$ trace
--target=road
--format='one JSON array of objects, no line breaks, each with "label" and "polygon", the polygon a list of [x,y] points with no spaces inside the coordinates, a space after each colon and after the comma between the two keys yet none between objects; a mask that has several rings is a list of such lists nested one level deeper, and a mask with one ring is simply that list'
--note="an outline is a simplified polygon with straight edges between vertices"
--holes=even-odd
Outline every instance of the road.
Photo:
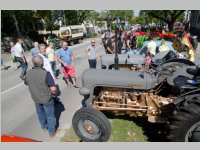
[{"label": "road", "polygon": [[[16,70],[12,67],[7,70],[1,70],[1,99],[2,97],[1,106],[1,134],[6,134],[15,135],[19,136],[26,137],[42,141],[55,141],[59,139],[59,136],[63,136],[61,131],[59,135],[53,139],[49,139],[48,134],[41,131],[35,109],[34,104],[30,96],[28,89],[19,78],[19,76],[21,69]],[[81,102],[82,98],[79,94],[79,89],[77,88],[67,86],[62,79],[63,76],[61,72],[60,78],[56,81],[59,85],[61,90],[60,103],[56,103],[57,116],[59,117],[59,127],[62,131],[65,130],[71,126],[71,122],[73,114],[77,109],[81,107]],[[87,59],[86,48],[90,43],[89,39],[83,42],[83,43],[72,46],[73,53],[75,58],[75,66],[77,82],[81,86],[81,75],[85,69],[90,68]],[[100,42],[100,39],[97,39],[97,50],[100,55],[104,53],[104,50]],[[9,62],[5,62],[7,65],[12,62],[7,61]],[[31,57],[27,56],[29,62]],[[31,65],[28,66],[31,68]]]}]

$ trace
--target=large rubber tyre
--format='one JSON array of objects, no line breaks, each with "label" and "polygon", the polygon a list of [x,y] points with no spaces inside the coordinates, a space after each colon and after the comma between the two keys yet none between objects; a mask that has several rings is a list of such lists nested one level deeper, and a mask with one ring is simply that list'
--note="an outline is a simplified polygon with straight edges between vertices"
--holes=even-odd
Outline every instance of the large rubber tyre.
[{"label": "large rubber tyre", "polygon": [[78,137],[82,138],[80,139],[86,142],[104,142],[108,140],[111,134],[111,126],[109,121],[103,113],[97,110],[90,108],[82,108],[78,110],[73,117],[72,122],[73,128]]},{"label": "large rubber tyre", "polygon": [[181,108],[179,112],[176,113],[173,117],[169,119],[170,123],[169,129],[169,135],[168,137],[169,141],[176,142],[196,142],[200,141],[200,102],[192,102]]}]

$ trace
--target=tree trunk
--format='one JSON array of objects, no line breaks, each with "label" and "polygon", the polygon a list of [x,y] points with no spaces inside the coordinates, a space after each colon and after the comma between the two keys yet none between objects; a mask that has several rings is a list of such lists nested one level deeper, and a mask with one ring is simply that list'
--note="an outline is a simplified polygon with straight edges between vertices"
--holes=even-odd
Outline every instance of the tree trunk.
[{"label": "tree trunk", "polygon": [[20,34],[21,33],[25,33],[24,25],[22,24],[19,26],[21,30]]},{"label": "tree trunk", "polygon": [[21,33],[19,27],[18,22],[14,13],[13,12],[12,16],[14,23],[17,34],[18,37],[21,37]]},{"label": "tree trunk", "polygon": [[168,23],[169,32],[173,31],[174,23],[175,22],[168,22],[167,25]]},{"label": "tree trunk", "polygon": [[32,21],[31,25],[32,23],[32,29],[35,30],[36,30],[35,22],[34,24]]}]

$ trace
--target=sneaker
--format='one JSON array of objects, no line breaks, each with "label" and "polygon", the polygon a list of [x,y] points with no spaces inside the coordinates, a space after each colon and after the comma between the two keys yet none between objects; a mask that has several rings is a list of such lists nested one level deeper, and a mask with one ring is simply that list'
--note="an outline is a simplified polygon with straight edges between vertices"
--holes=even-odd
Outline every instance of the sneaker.
[{"label": "sneaker", "polygon": [[77,85],[73,85],[74,88],[79,88],[81,87]]}]

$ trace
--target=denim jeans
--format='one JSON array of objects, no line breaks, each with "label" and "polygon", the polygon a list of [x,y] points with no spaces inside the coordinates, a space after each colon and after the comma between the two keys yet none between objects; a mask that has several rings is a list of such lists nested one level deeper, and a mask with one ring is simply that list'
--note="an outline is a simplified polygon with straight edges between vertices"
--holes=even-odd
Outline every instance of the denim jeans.
[{"label": "denim jeans", "polygon": [[22,67],[22,69],[20,77],[24,77],[26,74],[27,69],[28,67],[27,63],[24,63],[23,59],[20,57],[16,57],[17,61],[19,62],[21,67]]},{"label": "denim jeans", "polygon": [[54,100],[50,100],[47,104],[43,104],[35,103],[36,109],[38,116],[40,124],[42,129],[47,129],[49,133],[49,135],[53,135],[55,133],[56,129],[56,121],[54,109]]},{"label": "denim jeans", "polygon": [[89,63],[90,68],[96,68],[96,59],[91,59],[93,60],[89,60],[88,59]]}]

